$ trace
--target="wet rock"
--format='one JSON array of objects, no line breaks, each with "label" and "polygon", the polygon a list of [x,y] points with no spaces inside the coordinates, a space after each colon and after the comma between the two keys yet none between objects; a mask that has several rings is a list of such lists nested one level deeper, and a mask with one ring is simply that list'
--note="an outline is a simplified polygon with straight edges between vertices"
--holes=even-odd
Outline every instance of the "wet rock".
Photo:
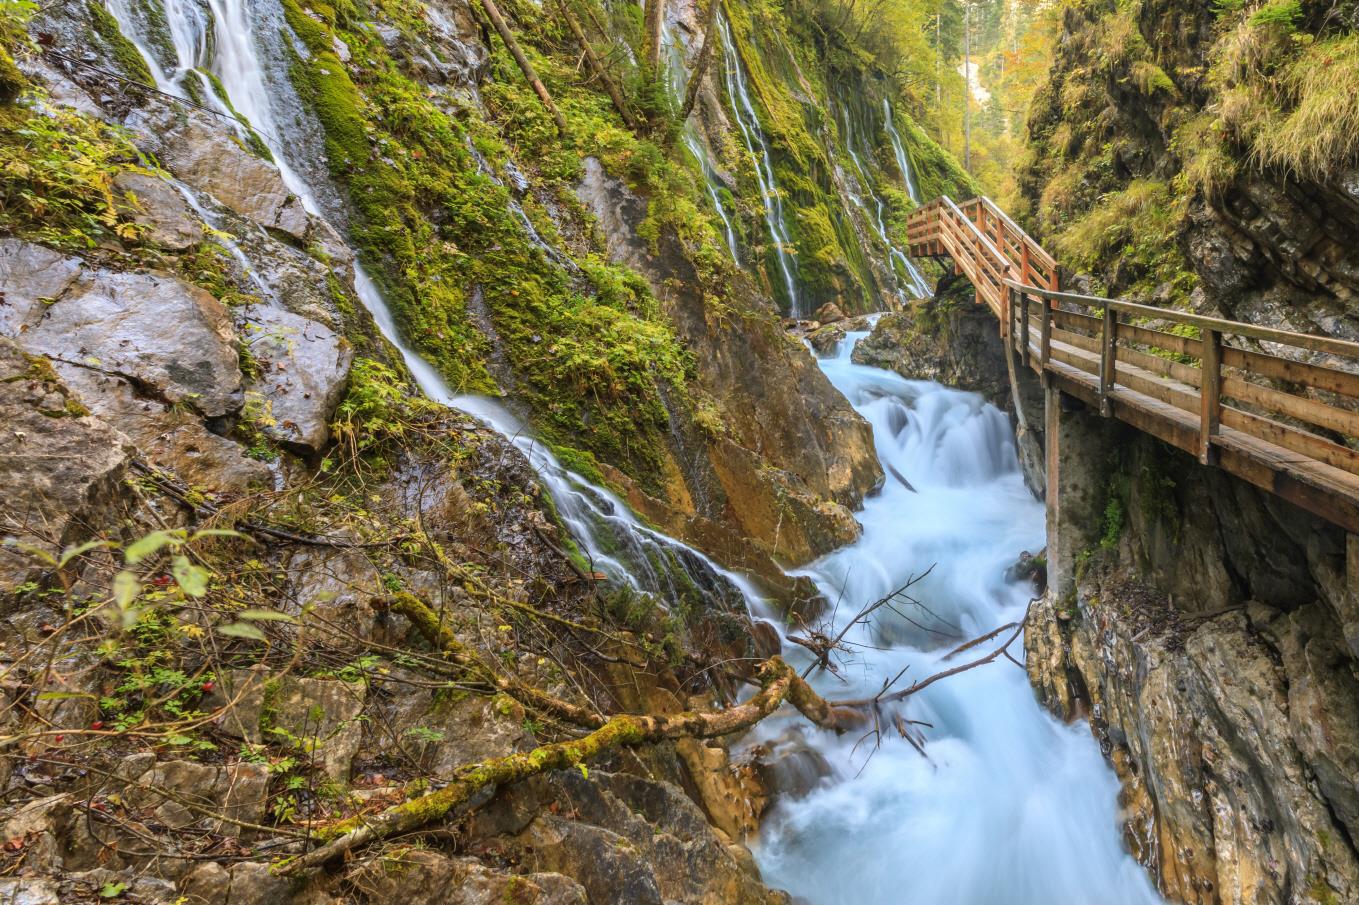
[{"label": "wet rock", "polygon": [[145,229],[142,238],[172,251],[181,251],[189,248],[204,240],[203,225],[194,214],[182,195],[164,178],[125,171],[114,178],[114,189],[123,199],[133,213],[133,221]]},{"label": "wet rock", "polygon": [[158,762],[136,756],[124,760],[118,771],[120,778],[127,783],[121,795],[124,804],[132,808],[150,810],[158,822],[176,830],[199,826],[208,831],[230,836],[240,835],[242,829],[235,824],[215,819],[187,806],[186,802],[227,818],[248,823],[260,823],[265,815],[268,802],[269,769],[263,764],[239,762],[225,766],[201,764],[180,760]]},{"label": "wet rock", "polygon": [[828,302],[817,309],[814,319],[824,326],[845,320],[846,316],[839,306],[832,302]]},{"label": "wet rock", "polygon": [[531,740],[524,727],[524,714],[521,707],[503,699],[471,695],[459,696],[420,690],[412,692],[408,686],[396,686],[398,697],[391,712],[384,718],[385,732],[395,735],[426,770],[436,777],[450,778],[455,768],[509,754],[524,747]]},{"label": "wet rock", "polygon": [[0,877],[0,903],[7,905],[64,905],[56,879],[43,877]]},{"label": "wet rock", "polygon": [[244,448],[238,443],[208,431],[201,419],[179,408],[139,394],[136,387],[127,379],[86,366],[55,362],[52,366],[83,405],[107,423],[116,424],[135,446],[143,458],[175,475],[188,484],[215,494],[242,494],[257,488],[272,485],[272,473],[265,463],[246,457]]},{"label": "wet rock", "polygon": [[[65,362],[84,365],[122,376],[168,404],[186,403],[207,417],[220,417],[241,407],[241,379],[234,335],[226,309],[208,293],[165,273],[126,273],[80,267],[78,258],[50,262],[52,277],[8,280],[17,270],[0,271],[0,290],[11,309],[10,332],[25,348]],[[14,264],[37,261],[44,255],[33,251],[21,252]]]},{"label": "wet rock", "polygon": [[0,336],[15,337],[38,322],[49,301],[59,298],[81,273],[85,266],[82,260],[36,244],[14,239],[0,239]]},{"label": "wet rock", "polygon": [[309,228],[309,218],[301,199],[288,190],[276,166],[239,145],[220,124],[204,114],[157,106],[139,112],[127,122],[143,146],[157,154],[162,164],[184,183],[213,197],[232,210],[264,227],[305,239]]},{"label": "wet rock", "polygon": [[[98,419],[87,415],[44,359],[24,353],[12,340],[0,338],[0,465],[0,487],[4,487],[5,504],[0,513],[0,536],[55,551],[86,539],[95,528],[112,520],[120,506],[121,486],[133,448],[125,436]],[[0,590],[9,591],[43,571],[35,560],[6,545],[0,547]]]},{"label": "wet rock", "polygon": [[241,862],[227,867],[215,862],[205,862],[188,872],[180,882],[179,887],[185,905],[289,905],[293,884],[288,880],[274,876],[269,865],[263,863]]},{"label": "wet rock", "polygon": [[453,858],[429,851],[411,850],[401,854],[397,870],[389,863],[375,863],[355,873],[354,882],[367,891],[374,901],[416,903],[443,903],[447,905],[499,905],[504,902],[519,905],[585,905],[602,901],[588,898],[585,889],[576,881],[556,873],[508,874],[492,870],[470,858]]},{"label": "wet rock", "polygon": [[245,341],[258,368],[258,374],[250,380],[247,391],[259,393],[267,402],[270,413],[264,432],[279,441],[309,452],[319,451],[329,439],[329,422],[346,389],[353,351],[348,341],[321,324],[281,309],[252,304],[243,312]]},{"label": "wet rock", "polygon": [[830,765],[822,755],[808,744],[804,734],[799,730],[795,730],[771,742],[761,745],[752,753],[758,774],[763,785],[770,793],[794,800],[804,797],[814,790],[824,778],[829,777],[832,773]]}]

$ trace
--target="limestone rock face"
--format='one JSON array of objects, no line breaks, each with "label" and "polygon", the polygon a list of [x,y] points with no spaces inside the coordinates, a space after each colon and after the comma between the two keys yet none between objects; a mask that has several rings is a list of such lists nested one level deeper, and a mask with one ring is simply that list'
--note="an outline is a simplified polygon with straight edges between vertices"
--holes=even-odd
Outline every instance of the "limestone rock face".
[{"label": "limestone rock face", "polygon": [[[1257,490],[1093,414],[1069,413],[1062,429],[1063,504],[1074,508],[1058,518],[1060,547],[1087,552],[1072,589],[1056,588],[1032,608],[1025,633],[1028,671],[1042,701],[1064,718],[1086,717],[1123,782],[1127,836],[1134,855],[1156,871],[1171,900],[1200,905],[1280,905],[1359,901],[1359,854],[1353,843],[1359,812],[1359,681],[1356,677],[1354,588],[1359,581],[1359,540]],[[1127,482],[1110,490],[1110,461]],[[1122,512],[1114,533],[1107,526],[1109,510]]]},{"label": "limestone rock face", "polygon": [[[679,489],[663,502],[671,513],[648,511],[647,516],[691,539],[702,533],[699,520],[732,524],[788,562],[802,562],[835,548],[857,534],[849,512],[881,479],[869,428],[827,380],[799,342],[786,335],[772,309],[741,274],[733,274],[732,289],[752,312],[739,326],[716,328],[710,321],[700,279],[672,234],[660,237],[658,255],[636,234],[647,206],[621,182],[608,176],[597,160],[587,158],[578,195],[596,217],[613,260],[630,265],[647,278],[659,296],[670,299],[670,315],[679,335],[694,352],[702,387],[725,406],[724,436],[713,442],[696,436],[690,450],[676,450]],[[790,505],[788,518],[768,517]],[[738,558],[720,551],[729,562]]]},{"label": "limestone rock face", "polygon": [[309,218],[301,199],[288,190],[275,164],[253,154],[231,139],[229,132],[205,115],[164,107],[156,107],[130,121],[129,125],[140,138],[140,143],[154,151],[165,166],[186,184],[215,198],[227,207],[267,229],[277,230],[302,239],[307,237]]},{"label": "limestone rock face", "polygon": [[579,883],[561,874],[540,872],[513,876],[489,870],[473,859],[448,857],[426,851],[412,851],[404,858],[400,870],[393,871],[376,864],[362,872],[356,880],[369,890],[375,901],[400,902],[439,902],[448,905],[497,905],[508,902],[530,905],[586,905],[593,902]]},{"label": "limestone rock face", "polygon": [[323,325],[285,310],[253,304],[244,311],[245,341],[259,369],[259,375],[250,381],[249,390],[261,394],[268,403],[272,423],[264,428],[266,433],[281,442],[301,447],[310,452],[319,451],[329,438],[329,421],[346,388],[353,351],[348,341]]},{"label": "limestone rock face", "polygon": [[[0,487],[4,487],[4,499],[0,509],[0,536],[56,551],[87,538],[91,525],[98,524],[118,508],[121,484],[133,449],[125,436],[102,421],[87,414],[43,359],[26,353],[10,339],[0,338],[0,469]],[[0,546],[0,592],[8,592],[36,573],[37,562],[5,546]]]},{"label": "limestone rock face", "polygon": [[[207,417],[218,417],[238,410],[241,403],[241,378],[234,334],[226,308],[207,292],[169,275],[155,272],[119,272],[87,267],[78,259],[56,257],[48,250],[6,243],[0,254],[7,263],[0,270],[0,293],[5,298],[3,332],[15,338],[27,349],[70,364],[82,365],[119,375],[168,404],[185,403]],[[29,268],[40,265],[44,271],[35,276]]]},{"label": "limestone rock face", "polygon": [[172,251],[181,251],[189,248],[204,240],[203,225],[193,213],[182,195],[164,178],[128,172],[119,174],[114,181],[114,190],[122,194],[129,207],[134,211],[133,220],[146,230],[143,238]]}]

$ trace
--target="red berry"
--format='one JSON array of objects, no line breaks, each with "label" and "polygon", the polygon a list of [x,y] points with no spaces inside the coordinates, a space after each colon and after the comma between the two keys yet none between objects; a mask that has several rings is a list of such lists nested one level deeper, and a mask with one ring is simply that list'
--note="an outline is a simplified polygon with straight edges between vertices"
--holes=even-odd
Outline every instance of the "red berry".
[{"label": "red berry", "polygon": [[97,720],[92,722],[90,726],[91,730],[102,730],[106,724],[101,720]]},{"label": "red berry", "polygon": [[202,682],[201,689],[204,693],[211,693],[215,687],[215,683],[211,681]]},{"label": "red berry", "polygon": [[64,735],[60,734],[54,736],[53,742],[57,744],[62,743],[64,739]]}]

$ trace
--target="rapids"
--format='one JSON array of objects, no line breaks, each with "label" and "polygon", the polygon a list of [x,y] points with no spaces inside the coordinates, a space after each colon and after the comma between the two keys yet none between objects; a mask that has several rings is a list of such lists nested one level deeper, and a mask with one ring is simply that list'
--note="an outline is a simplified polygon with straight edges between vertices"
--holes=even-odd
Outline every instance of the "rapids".
[{"label": "rapids", "polygon": [[[806,741],[830,763],[832,774],[803,799],[782,802],[767,819],[756,855],[767,882],[817,905],[1153,905],[1161,902],[1144,871],[1120,845],[1116,780],[1086,727],[1062,725],[1038,707],[1023,670],[1003,658],[945,680],[886,710],[881,739],[806,732]],[[854,364],[849,353],[864,333],[851,333],[821,365],[828,378],[872,425],[877,452],[890,477],[859,515],[864,530],[859,542],[828,555],[805,570],[835,607],[836,631],[859,611],[934,566],[930,574],[907,592],[922,605],[898,604],[899,612],[850,629],[851,654],[841,659],[838,676],[820,674],[813,683],[827,698],[870,698],[904,668],[898,688],[989,651],[1004,641],[993,641],[941,665],[943,654],[960,642],[1022,617],[1030,594],[1026,585],[1005,581],[1006,570],[1022,550],[1036,551],[1044,545],[1044,511],[1024,486],[1007,418],[976,395]],[[924,744],[924,757],[891,727],[893,707],[907,720]],[[792,726],[766,723],[757,738],[772,738]],[[1010,650],[1022,658],[1018,640]]]}]

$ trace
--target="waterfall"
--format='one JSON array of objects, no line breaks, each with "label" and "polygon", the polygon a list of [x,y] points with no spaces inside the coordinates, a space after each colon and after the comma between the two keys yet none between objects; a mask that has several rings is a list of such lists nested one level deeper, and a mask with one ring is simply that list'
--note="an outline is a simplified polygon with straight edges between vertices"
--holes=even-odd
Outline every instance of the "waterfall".
[{"label": "waterfall", "polygon": [[[801,800],[782,801],[767,818],[756,855],[767,882],[790,890],[809,905],[1076,905],[1162,905],[1145,872],[1121,846],[1116,779],[1086,727],[1064,725],[1039,708],[1022,668],[1002,659],[943,681],[902,702],[879,705],[879,738],[806,732],[805,742],[827,761],[833,773]],[[851,652],[839,662],[839,675],[819,674],[813,682],[827,698],[871,698],[896,676],[900,687],[993,649],[1001,639],[944,663],[946,652],[964,640],[1023,617],[1030,590],[1004,577],[1020,550],[1038,550],[1044,543],[1044,511],[1024,487],[1007,419],[978,396],[851,363],[852,347],[866,333],[852,333],[821,365],[827,376],[871,425],[877,454],[892,477],[861,511],[862,538],[804,570],[837,604],[827,634],[846,629]],[[850,624],[858,610],[934,566],[931,573],[907,592],[921,605],[902,600],[873,625]],[[757,737],[770,742],[801,727],[790,721],[760,724]],[[908,720],[922,721],[923,754],[901,737],[894,718],[905,731],[918,732]],[[788,644],[789,659],[809,663],[809,655]]]},{"label": "waterfall", "polygon": [[[860,195],[850,190],[848,194],[851,201],[865,216],[873,227],[888,253],[890,266],[898,277],[897,266],[903,272],[909,289],[916,298],[927,298],[932,294],[928,283],[910,258],[892,240],[887,231],[883,215],[884,202],[876,196],[871,210]],[[855,147],[856,143],[863,140],[861,135],[854,130],[848,106],[842,104],[841,109],[844,131],[843,142],[856,171],[858,185],[867,192],[873,185],[868,170]],[[891,125],[890,110],[888,106],[888,126],[892,129],[891,134],[896,134]],[[906,297],[898,287],[898,296],[904,302]],[[896,150],[899,155],[904,156],[898,143]]]},{"label": "waterfall", "polygon": [[[735,226],[719,191],[721,181],[706,145],[699,135],[691,117],[682,124],[681,137],[686,147],[698,163],[707,193],[722,224],[726,243],[733,260],[740,263]],[[682,103],[686,92],[688,79],[683,42],[676,33],[671,22],[667,19],[663,26],[664,58],[666,62],[667,86],[673,102]]]},{"label": "waterfall", "polygon": [[[402,339],[389,307],[355,255],[354,282],[356,293],[385,338],[398,350],[421,391],[431,399],[482,419],[522,450],[550,494],[562,518],[591,564],[622,585],[666,599],[678,599],[692,588],[735,609],[763,610],[765,603],[749,580],[720,566],[699,551],[642,525],[617,496],[565,468],[542,443],[503,407],[491,399],[455,395],[437,371]],[[196,6],[183,0],[159,0],[172,29],[188,34],[211,27],[218,56],[209,61],[232,106],[260,126],[259,133],[273,156],[286,187],[300,198],[311,215],[323,218],[315,189],[288,160],[292,147],[280,138],[279,121],[249,18],[246,0],[207,0],[213,21],[203,24],[196,19]],[[124,34],[139,47],[145,47],[138,20],[120,0],[109,0],[109,8]],[[520,208],[518,216],[530,238],[554,260],[560,253],[538,235]],[[163,91],[175,87],[175,77],[161,71],[156,76]],[[477,162],[489,171],[484,159]]]},{"label": "waterfall", "polygon": [[765,218],[789,303],[789,315],[796,318],[802,315],[794,274],[796,264],[792,252],[793,243],[784,218],[782,197],[775,181],[770,152],[758,117],[748,94],[744,71],[732,37],[729,24],[724,16],[718,15],[717,22],[723,45],[724,81],[744,143],[755,163],[755,171],[761,194]]},{"label": "waterfall", "polygon": [[915,177],[914,171],[895,125],[893,111],[888,99],[884,98],[883,103],[885,119],[885,128],[892,146],[896,162],[901,173],[910,199],[917,207],[921,202],[919,190]]}]

